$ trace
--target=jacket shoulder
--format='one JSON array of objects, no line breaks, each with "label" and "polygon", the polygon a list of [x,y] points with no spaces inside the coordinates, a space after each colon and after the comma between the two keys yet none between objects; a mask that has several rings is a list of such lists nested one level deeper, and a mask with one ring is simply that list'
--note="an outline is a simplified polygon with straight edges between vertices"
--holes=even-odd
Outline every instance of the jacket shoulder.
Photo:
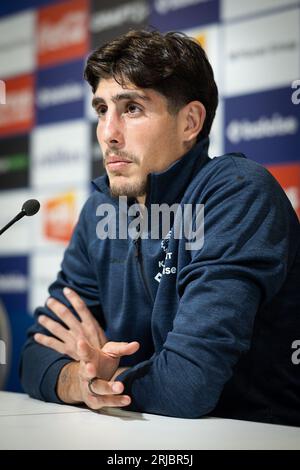
[{"label": "jacket shoulder", "polygon": [[200,172],[195,179],[197,180],[197,185],[201,185],[202,187],[214,185],[229,185],[243,182],[246,186],[251,184],[252,187],[256,187],[259,192],[269,193],[274,191],[281,195],[282,197],[287,198],[281,186],[269,171],[262,165],[248,158],[243,153],[228,153],[221,156],[212,158],[205,167],[203,172]]}]

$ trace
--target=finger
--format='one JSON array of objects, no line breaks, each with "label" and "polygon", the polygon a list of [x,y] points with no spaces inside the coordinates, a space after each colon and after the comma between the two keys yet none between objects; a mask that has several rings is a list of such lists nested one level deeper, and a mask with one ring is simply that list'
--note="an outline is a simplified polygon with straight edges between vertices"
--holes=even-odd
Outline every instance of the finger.
[{"label": "finger", "polygon": [[74,291],[69,288],[64,288],[63,291],[64,294],[75,310],[78,314],[82,321],[86,323],[93,322],[94,318],[84,302],[78,294]]},{"label": "finger", "polygon": [[96,328],[99,339],[102,346],[107,342],[107,338],[104,331],[100,325],[91,313],[84,302],[81,298],[76,292],[71,289],[67,287],[63,289],[64,294],[75,310],[78,314],[84,324],[88,327],[94,332],[95,328]]},{"label": "finger", "polygon": [[64,343],[50,336],[45,335],[38,333],[37,332],[34,336],[34,340],[40,344],[44,346],[48,347],[62,354],[66,354],[66,351]]},{"label": "finger", "polygon": [[131,401],[130,397],[126,395],[118,396],[111,396],[113,395],[107,396],[95,397],[91,395],[88,395],[88,397],[86,401],[87,406],[92,409],[96,410],[100,409],[104,407],[121,407],[128,406],[131,402]]},{"label": "finger", "polygon": [[61,324],[56,321],[55,321],[44,315],[40,315],[38,318],[38,323],[40,324],[51,333],[65,343],[68,339],[68,330],[61,325]]},{"label": "finger", "polygon": [[122,393],[124,389],[124,385],[120,382],[110,382],[100,379],[95,379],[88,389],[89,393],[91,393],[90,388],[93,392],[95,394],[103,396],[104,395],[117,395]]},{"label": "finger", "polygon": [[102,351],[109,355],[113,357],[119,357],[133,354],[139,349],[140,345],[137,341],[132,342],[128,343],[124,342],[115,342],[109,341],[111,342],[106,343],[102,349]]},{"label": "finger", "polygon": [[47,301],[46,304],[48,308],[56,314],[58,318],[60,318],[67,327],[74,331],[81,331],[81,323],[74,315],[65,305],[54,298],[50,297]]}]

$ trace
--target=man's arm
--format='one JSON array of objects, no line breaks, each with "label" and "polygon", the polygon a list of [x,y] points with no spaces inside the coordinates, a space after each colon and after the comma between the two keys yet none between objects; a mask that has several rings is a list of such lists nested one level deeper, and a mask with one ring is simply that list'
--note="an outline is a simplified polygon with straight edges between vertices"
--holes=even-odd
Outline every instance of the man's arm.
[{"label": "man's arm", "polygon": [[[129,343],[109,341],[104,332],[82,300],[72,289],[64,289],[64,293],[77,314],[79,318],[77,319],[71,310],[57,300],[52,298],[48,299],[47,305],[56,316],[64,325],[46,316],[40,315],[38,321],[51,335],[36,333],[33,338],[41,345],[54,350],[61,354],[67,354],[73,361],[65,365],[60,372],[57,380],[56,393],[61,401],[68,404],[83,403],[93,409],[99,409],[104,406],[122,406],[130,404],[130,397],[121,395],[124,388],[123,384],[119,382],[114,382],[114,376],[117,372],[121,356],[134,354],[139,348],[139,343],[135,341]],[[93,378],[93,391],[91,391],[89,381]]]},{"label": "man's arm", "polygon": [[[89,259],[87,236],[88,218],[92,202],[89,198],[83,209],[69,245],[65,253],[61,268],[56,280],[49,288],[50,296],[58,300],[63,303],[68,307],[72,309],[72,307],[63,294],[64,287],[71,287],[78,293],[95,318],[104,328],[106,327],[99,302],[99,296],[96,277]],[[37,320],[40,315],[45,315],[50,318],[57,320],[51,309],[46,305],[37,309],[35,313],[35,324],[28,330],[28,338],[23,349],[20,366],[20,372],[21,382],[26,393],[38,399],[59,403],[55,388],[58,376],[62,368],[72,360],[69,356],[40,345],[33,338],[36,333],[48,334],[45,328],[40,325]]]},{"label": "man's arm", "polygon": [[162,349],[149,360],[132,367],[115,378],[125,384],[125,393],[131,396],[132,402],[128,409],[138,411],[188,418],[196,418],[207,414],[215,408],[224,387],[233,374],[233,368],[241,357],[250,348],[255,316],[261,304],[270,301],[280,289],[288,272],[289,256],[289,207],[273,179],[266,174],[260,174],[254,181],[249,178],[236,177],[233,171],[232,178],[222,181],[216,179],[216,184],[211,186],[205,207],[205,235],[204,246],[199,252],[191,253],[191,262],[179,272],[177,282],[180,301],[172,330],[168,334]]},{"label": "man's arm", "polygon": [[281,207],[282,200],[275,187],[272,202],[270,198],[271,189],[267,188],[266,194],[261,191],[268,181],[263,180],[260,184],[238,179],[234,182],[224,182],[211,190],[212,197],[206,202],[205,241],[202,249],[191,254],[191,262],[180,271],[178,277],[178,291],[180,301],[172,330],[168,334],[162,350],[150,359],[125,370],[118,369],[111,380],[121,381],[125,386],[123,393],[131,397],[130,410],[188,418],[200,417],[208,413],[215,407],[226,382],[231,378],[233,368],[243,353],[249,350],[255,316],[260,304],[271,299],[280,288],[285,279],[288,261],[288,237],[289,223],[286,207]]},{"label": "man's arm", "polygon": [[[83,359],[78,362],[72,362],[64,366],[59,375],[57,385],[57,395],[62,402],[68,404],[86,404],[89,408],[98,410],[103,407],[119,407],[128,406],[131,401],[130,397],[122,394],[124,387],[121,382],[114,382],[113,378],[109,381],[95,378],[96,369],[93,364],[88,362],[88,357],[89,352],[88,349],[84,352],[83,350]],[[88,383],[93,377],[92,394]]]},{"label": "man's arm", "polygon": [[[85,403],[89,405],[86,401],[89,397],[84,398],[85,392],[81,390],[80,377],[80,363],[73,361],[63,367],[59,375],[56,389],[58,398],[63,402],[70,405],[81,403]],[[114,383],[115,378],[130,367],[119,367],[109,382],[105,383],[105,381],[97,380],[93,384],[93,390],[100,395],[111,395],[115,394],[118,395],[122,393],[124,389],[122,382]],[[114,402],[109,405],[107,403],[103,403],[103,397],[96,403],[96,410],[104,406],[127,406],[130,402],[130,397],[125,396],[123,395],[116,398]],[[95,405],[93,401],[91,408]],[[86,395],[89,395],[88,391]]]},{"label": "man's arm", "polygon": [[58,378],[57,387],[56,386],[58,396],[61,401],[67,404],[77,404],[83,402],[80,392],[79,383],[79,362],[72,361],[64,366],[61,371]]},{"label": "man's arm", "polygon": [[[82,394],[80,390],[79,373],[79,362],[72,361],[63,367],[58,378],[57,387],[57,395],[61,401],[67,404],[76,404],[84,402]],[[109,390],[110,394],[116,393],[120,394],[123,390],[122,384],[118,383],[117,387],[113,389],[113,383],[118,375],[125,371],[129,369],[128,367],[120,367],[111,378],[110,382],[111,387]],[[96,383],[93,387],[95,392],[101,395],[101,391],[99,388],[99,384]],[[125,397],[127,403],[117,402],[116,406],[121,406],[128,405],[127,401],[130,397]]]}]

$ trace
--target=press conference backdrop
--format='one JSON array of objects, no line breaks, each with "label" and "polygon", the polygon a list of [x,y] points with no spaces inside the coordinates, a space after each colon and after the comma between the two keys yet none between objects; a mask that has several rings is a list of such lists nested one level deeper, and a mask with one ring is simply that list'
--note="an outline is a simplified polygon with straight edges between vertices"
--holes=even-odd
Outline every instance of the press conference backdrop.
[{"label": "press conference backdrop", "polygon": [[[85,59],[89,51],[130,28],[139,28],[148,24],[162,31],[176,30],[183,31],[196,38],[204,47],[213,66],[220,93],[220,102],[211,137],[210,156],[218,156],[224,152],[240,151],[267,167],[281,183],[300,218],[300,47],[300,1],[286,0],[135,0],[83,0],[61,1],[16,0],[0,2],[0,227],[19,211],[22,204],[27,198],[37,198],[41,203],[41,211],[31,219],[25,218],[3,235],[0,239],[0,295],[11,331],[12,355],[1,368],[6,367],[7,379],[3,388],[16,391],[21,390],[17,372],[20,349],[25,337],[25,331],[31,323],[33,309],[45,301],[48,285],[55,277],[80,209],[91,190],[90,181],[103,172],[100,149],[96,140],[96,118],[91,109],[91,92],[82,77]],[[0,330],[0,340],[4,342],[3,335]]]}]

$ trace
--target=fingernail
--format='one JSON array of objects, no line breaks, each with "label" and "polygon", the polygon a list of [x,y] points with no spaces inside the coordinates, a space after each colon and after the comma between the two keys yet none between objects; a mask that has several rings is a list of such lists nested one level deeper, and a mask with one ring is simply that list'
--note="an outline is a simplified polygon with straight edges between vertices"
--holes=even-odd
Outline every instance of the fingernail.
[{"label": "fingernail", "polygon": [[129,398],[125,398],[125,397],[121,399],[121,403],[124,405],[126,405],[130,403],[130,399]]},{"label": "fingernail", "polygon": [[115,382],[112,386],[113,393],[114,392],[118,393],[121,392],[121,388],[120,384],[116,383]]},{"label": "fingernail", "polygon": [[71,293],[71,289],[70,289],[67,287],[66,286],[63,290],[64,294],[69,295]]}]

